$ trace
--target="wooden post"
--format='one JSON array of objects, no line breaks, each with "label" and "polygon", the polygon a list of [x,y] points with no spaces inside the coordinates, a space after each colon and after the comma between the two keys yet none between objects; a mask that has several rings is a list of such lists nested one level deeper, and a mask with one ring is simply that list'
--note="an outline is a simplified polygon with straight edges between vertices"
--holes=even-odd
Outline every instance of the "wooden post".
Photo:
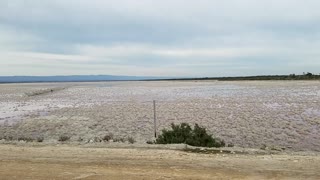
[{"label": "wooden post", "polygon": [[153,100],[154,115],[154,135],[156,139],[157,137],[157,130],[156,117],[156,102],[157,101]]}]

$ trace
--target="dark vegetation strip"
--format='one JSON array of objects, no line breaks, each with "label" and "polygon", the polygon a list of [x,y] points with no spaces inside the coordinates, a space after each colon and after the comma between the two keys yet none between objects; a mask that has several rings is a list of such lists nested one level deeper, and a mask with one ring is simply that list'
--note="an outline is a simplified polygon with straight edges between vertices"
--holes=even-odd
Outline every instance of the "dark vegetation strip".
[{"label": "dark vegetation strip", "polygon": [[208,80],[227,81],[236,81],[259,80],[320,80],[320,75],[318,75],[310,73],[305,73],[307,74],[299,75],[292,74],[288,75],[271,75],[253,76],[249,76],[229,77],[213,77],[193,78],[175,78],[169,79],[149,80],[144,80],[147,81],[177,81],[175,80],[181,81],[200,80]]}]

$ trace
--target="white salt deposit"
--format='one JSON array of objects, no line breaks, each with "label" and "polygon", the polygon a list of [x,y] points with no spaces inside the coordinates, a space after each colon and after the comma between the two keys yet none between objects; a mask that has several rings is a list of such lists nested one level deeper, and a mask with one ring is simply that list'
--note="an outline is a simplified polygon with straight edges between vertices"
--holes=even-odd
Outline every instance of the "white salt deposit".
[{"label": "white salt deposit", "polygon": [[[216,136],[239,146],[250,147],[258,147],[264,144],[281,146],[285,147],[289,146],[296,149],[320,150],[320,85],[318,81],[254,81],[222,82],[214,81],[182,82],[110,82],[88,83],[16,84],[0,84],[0,123],[15,124],[19,132],[30,133],[40,133],[49,138],[55,138],[62,133],[69,133],[75,141],[80,138],[85,139],[104,135],[110,132],[116,136],[123,137],[133,136],[141,144],[153,138],[153,110],[152,101],[157,100],[158,130],[170,127],[171,123],[187,122],[192,124],[197,123],[205,127]],[[28,93],[54,88],[59,89],[64,87],[68,88],[52,92],[28,97]],[[8,129],[1,128],[0,133],[8,133]]]}]

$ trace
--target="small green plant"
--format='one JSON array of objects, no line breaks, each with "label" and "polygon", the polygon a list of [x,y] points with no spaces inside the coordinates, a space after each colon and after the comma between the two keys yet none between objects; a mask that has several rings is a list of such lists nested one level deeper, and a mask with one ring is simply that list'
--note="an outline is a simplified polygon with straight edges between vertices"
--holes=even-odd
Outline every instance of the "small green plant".
[{"label": "small green plant", "polygon": [[136,142],[134,138],[133,137],[129,137],[128,140],[128,141],[130,144],[134,144]]},{"label": "small green plant", "polygon": [[70,136],[65,135],[61,135],[61,137],[60,135],[58,141],[63,142],[70,140]]},{"label": "small green plant", "polygon": [[226,146],[224,141],[217,138],[213,138],[212,135],[207,134],[207,133],[205,128],[201,127],[197,124],[196,123],[193,130],[190,125],[186,123],[181,123],[180,125],[176,125],[172,123],[171,126],[171,130],[165,130],[167,129],[162,130],[162,134],[156,139],[156,143],[159,144],[177,144],[184,143],[192,146],[209,147],[222,147]]}]

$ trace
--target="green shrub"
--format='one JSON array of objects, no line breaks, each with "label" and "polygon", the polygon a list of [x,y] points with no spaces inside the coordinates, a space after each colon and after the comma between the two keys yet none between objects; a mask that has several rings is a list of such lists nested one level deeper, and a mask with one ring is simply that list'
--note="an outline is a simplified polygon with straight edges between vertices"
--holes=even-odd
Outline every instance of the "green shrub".
[{"label": "green shrub", "polygon": [[165,130],[167,129],[162,130],[162,134],[156,139],[156,143],[159,144],[177,144],[184,143],[192,146],[209,147],[222,147],[226,146],[224,141],[217,138],[213,138],[212,135],[207,134],[206,129],[202,127],[201,127],[197,124],[196,123],[193,130],[188,123],[181,123],[180,125],[176,125],[172,123],[171,126],[172,130]]},{"label": "green shrub", "polygon": [[164,129],[162,130],[162,134],[157,137],[156,142],[158,144],[171,144],[186,143],[188,139],[190,139],[192,135],[192,131],[191,127],[187,123],[183,123],[179,125],[175,125],[173,122],[171,125],[172,130],[168,130]]}]

